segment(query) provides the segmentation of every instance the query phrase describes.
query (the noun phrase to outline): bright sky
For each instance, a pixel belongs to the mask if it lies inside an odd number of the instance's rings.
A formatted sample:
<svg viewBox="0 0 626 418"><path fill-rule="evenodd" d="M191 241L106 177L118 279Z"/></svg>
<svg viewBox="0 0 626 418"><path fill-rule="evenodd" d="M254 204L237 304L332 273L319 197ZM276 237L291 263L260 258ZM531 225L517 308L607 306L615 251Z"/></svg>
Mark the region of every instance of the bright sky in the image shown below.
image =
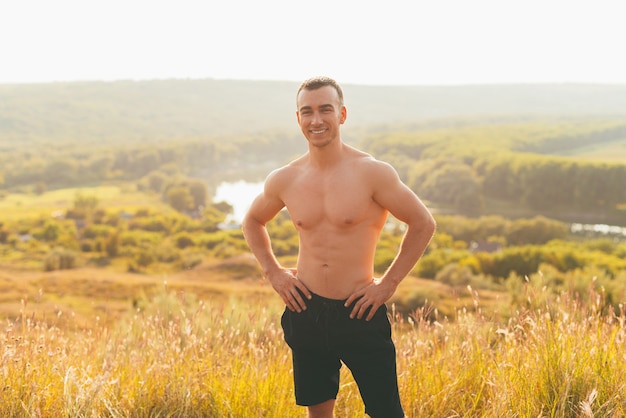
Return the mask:
<svg viewBox="0 0 626 418"><path fill-rule="evenodd" d="M450 84L554 82L626 83L626 25L624 21L626 2L622 0L381 0L321 0L317 1L275 0L8 0L0 2L0 83L93 80L184 78L300 80L315 75L330 75L342 83L377 84Z"/></svg>

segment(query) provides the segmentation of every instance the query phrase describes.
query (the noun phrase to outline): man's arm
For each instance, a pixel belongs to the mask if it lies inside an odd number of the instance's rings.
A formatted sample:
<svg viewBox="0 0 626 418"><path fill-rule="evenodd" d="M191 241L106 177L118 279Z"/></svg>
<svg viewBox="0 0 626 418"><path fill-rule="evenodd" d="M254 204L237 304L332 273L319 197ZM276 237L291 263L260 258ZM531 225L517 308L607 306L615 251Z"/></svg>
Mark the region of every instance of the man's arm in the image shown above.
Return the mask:
<svg viewBox="0 0 626 418"><path fill-rule="evenodd" d="M351 317L361 318L369 307L372 308L365 320L371 320L376 310L392 296L400 283L409 273L423 254L435 232L436 224L431 213L417 196L402 182L394 169L387 164L379 162L374 175L370 177L374 190L373 198L382 207L386 209L396 218L406 224L407 228L398 252L390 266L380 279L371 285L352 294L346 302L346 307L358 299L351 313Z"/></svg>
<svg viewBox="0 0 626 418"><path fill-rule="evenodd" d="M272 193L272 185L268 177L264 192L255 198L244 218L242 225L242 230L249 247L259 263L264 274L290 310L299 312L306 309L306 305L298 290L298 289L310 300L310 293L304 284L297 279L295 270L282 267L276 258L271 247L271 240L266 227L266 223L273 219L280 210L284 207L284 203Z"/></svg>

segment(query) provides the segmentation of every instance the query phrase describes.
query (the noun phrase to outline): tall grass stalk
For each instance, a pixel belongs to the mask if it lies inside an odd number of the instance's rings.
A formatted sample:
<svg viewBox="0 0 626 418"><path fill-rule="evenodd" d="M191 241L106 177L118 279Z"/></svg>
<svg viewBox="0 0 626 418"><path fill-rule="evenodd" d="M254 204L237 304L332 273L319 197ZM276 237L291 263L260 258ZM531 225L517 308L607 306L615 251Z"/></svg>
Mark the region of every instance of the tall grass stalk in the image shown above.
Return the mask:
<svg viewBox="0 0 626 418"><path fill-rule="evenodd" d="M268 301L236 299L215 304L165 290L112 329L96 321L88 328L57 326L48 318L38 318L37 307L23 303L21 317L5 323L0 331L0 416L21 417L305 417L304 409L294 405L290 353L283 340L280 324L281 307L276 298ZM626 415L626 322L624 313L606 309L601 290L591 288L589 300L582 300L570 292L550 297L547 291L528 282L526 305L513 307L509 319L503 322L494 314L481 311L478 294L472 291L475 305L459 310L453 320L434 321L427 308L417 310L407 319L391 313L398 354L399 383L403 402L408 417L620 417ZM342 385L336 407L337 417L364 417L358 390L347 369L342 368Z"/></svg>
<svg viewBox="0 0 626 418"><path fill-rule="evenodd" d="M460 310L455 321L443 324L427 321L423 311L415 312L408 322L409 332L403 321L396 321L396 327L405 331L396 333L400 352L398 369L403 371L401 382L402 395L410 417L626 417L626 333L624 312L605 311L601 292L591 288L591 300L581 301L575 294L565 293L550 298L548 290L526 287L528 306L516 309L505 324L500 324L478 309L471 313L467 310ZM542 304L535 306L535 300L543 300Z"/></svg>

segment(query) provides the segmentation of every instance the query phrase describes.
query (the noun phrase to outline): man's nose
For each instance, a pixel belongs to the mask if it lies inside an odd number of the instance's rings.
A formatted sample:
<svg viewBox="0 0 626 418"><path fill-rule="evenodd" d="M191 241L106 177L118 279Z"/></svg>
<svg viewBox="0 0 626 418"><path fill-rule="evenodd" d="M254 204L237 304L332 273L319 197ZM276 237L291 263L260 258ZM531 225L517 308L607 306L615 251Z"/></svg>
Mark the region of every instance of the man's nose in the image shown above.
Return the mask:
<svg viewBox="0 0 626 418"><path fill-rule="evenodd" d="M321 114L318 112L314 112L312 116L312 122L313 124L317 124L322 122Z"/></svg>

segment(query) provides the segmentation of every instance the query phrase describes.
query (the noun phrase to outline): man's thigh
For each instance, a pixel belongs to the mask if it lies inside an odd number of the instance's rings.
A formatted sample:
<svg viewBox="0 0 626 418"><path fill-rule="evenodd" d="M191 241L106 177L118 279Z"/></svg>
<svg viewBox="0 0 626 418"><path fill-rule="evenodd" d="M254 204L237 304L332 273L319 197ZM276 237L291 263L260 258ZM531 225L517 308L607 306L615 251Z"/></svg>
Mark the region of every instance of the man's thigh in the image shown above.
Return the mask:
<svg viewBox="0 0 626 418"><path fill-rule="evenodd" d="M331 399L335 399L338 393L341 362L336 352L329 349L327 342L327 330L322 329L317 323L314 309L308 309L300 313L292 312L286 308L281 319L285 340L292 350L293 372L296 401L297 405L308 406L315 405Z"/></svg>
<svg viewBox="0 0 626 418"><path fill-rule="evenodd" d="M353 331L345 333L344 344L341 351L341 358L351 371L365 404L367 413L373 417L381 416L386 417L403 417L404 415L400 401L397 378L395 346L391 337L391 326L387 317L386 307L382 306L371 321L353 320Z"/></svg>

